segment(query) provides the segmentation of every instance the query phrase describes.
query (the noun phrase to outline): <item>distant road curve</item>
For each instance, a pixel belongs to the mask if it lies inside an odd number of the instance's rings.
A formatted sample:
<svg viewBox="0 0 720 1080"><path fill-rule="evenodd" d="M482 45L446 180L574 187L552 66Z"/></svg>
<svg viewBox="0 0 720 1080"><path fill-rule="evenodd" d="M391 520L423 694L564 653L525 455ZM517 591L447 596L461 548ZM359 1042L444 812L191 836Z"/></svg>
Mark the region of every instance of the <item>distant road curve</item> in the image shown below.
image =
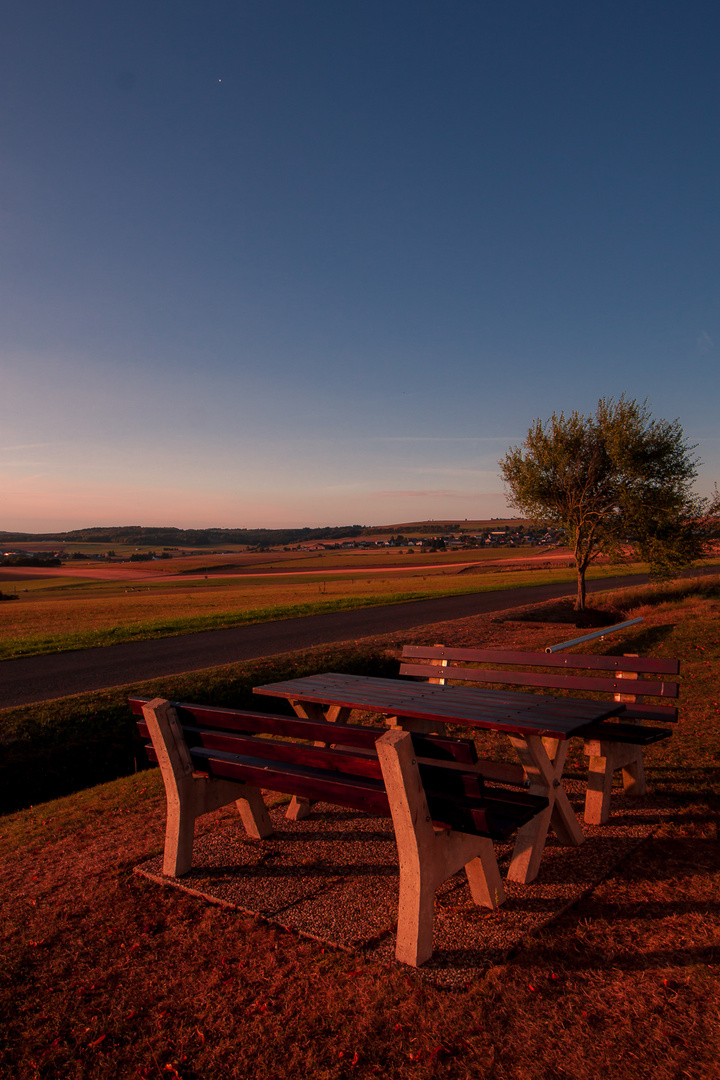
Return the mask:
<svg viewBox="0 0 720 1080"><path fill-rule="evenodd" d="M0 661L0 709L8 708L220 665L387 633L409 630L423 625L514 608L575 594L574 581L431 599L316 615L96 648ZM647 583L646 574L587 581L589 593ZM704 572L719 572L717 566Z"/></svg>

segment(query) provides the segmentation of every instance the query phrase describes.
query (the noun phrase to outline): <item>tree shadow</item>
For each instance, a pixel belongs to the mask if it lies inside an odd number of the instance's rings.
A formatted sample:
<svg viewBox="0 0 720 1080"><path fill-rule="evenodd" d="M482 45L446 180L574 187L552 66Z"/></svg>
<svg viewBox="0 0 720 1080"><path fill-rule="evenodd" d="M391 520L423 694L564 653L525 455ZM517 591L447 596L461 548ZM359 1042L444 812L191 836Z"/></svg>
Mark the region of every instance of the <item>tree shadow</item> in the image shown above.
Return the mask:
<svg viewBox="0 0 720 1080"><path fill-rule="evenodd" d="M605 628L625 620L626 616L621 609L610 604L606 604L601 607L595 607L589 599L584 611L578 612L575 607L575 600L570 597L564 597L552 602L547 602L518 611L509 612L507 617L503 621L565 624L587 629Z"/></svg>
<svg viewBox="0 0 720 1080"><path fill-rule="evenodd" d="M630 648L641 655L649 655L651 651L661 645L671 636L675 629L675 623L637 629L632 635L630 640L626 640L622 647L625 653ZM618 651L617 642L613 648L613 642L608 641L607 647L603 649L602 655L617 655Z"/></svg>

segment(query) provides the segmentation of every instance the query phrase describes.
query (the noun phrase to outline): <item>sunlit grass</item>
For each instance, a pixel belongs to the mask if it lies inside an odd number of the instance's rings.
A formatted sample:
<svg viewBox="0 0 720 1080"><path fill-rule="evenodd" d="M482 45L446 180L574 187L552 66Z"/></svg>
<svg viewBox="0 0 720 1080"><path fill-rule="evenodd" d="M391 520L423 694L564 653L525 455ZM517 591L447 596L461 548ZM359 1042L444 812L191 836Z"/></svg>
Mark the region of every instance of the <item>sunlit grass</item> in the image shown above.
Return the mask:
<svg viewBox="0 0 720 1080"><path fill-rule="evenodd" d="M159 578L103 581L71 578L34 578L3 584L4 593L17 591L17 599L0 603L0 659L105 645L379 605L537 585L568 582L568 593L574 592L575 570L565 563L529 569L522 562L512 566L488 565L467 569L453 561L430 565L419 556L416 564L388 565L388 554L356 558L348 571L339 566L347 556L332 554L315 573L292 565L297 572L272 572L222 577L216 574L170 580ZM643 564L594 566L588 580L646 571ZM681 583L675 587L681 597L688 585ZM652 596L653 587L648 585L647 596Z"/></svg>
<svg viewBox="0 0 720 1080"><path fill-rule="evenodd" d="M49 594L38 588L0 606L0 659L106 645L350 609L431 598L575 580L573 570L566 567L548 570L494 570L483 574L461 574L453 567L409 570L402 573L342 574L252 577L186 581L121 584L117 582L70 583L66 578L64 589L54 585ZM600 578L617 571L599 567L592 575Z"/></svg>

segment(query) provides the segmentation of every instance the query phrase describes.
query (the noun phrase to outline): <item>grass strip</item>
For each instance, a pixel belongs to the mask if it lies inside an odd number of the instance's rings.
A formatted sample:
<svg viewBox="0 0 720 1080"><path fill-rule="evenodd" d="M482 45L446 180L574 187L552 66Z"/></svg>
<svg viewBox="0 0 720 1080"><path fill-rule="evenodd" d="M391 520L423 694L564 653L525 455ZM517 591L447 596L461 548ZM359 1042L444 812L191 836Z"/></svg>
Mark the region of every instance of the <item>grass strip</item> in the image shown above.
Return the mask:
<svg viewBox="0 0 720 1080"><path fill-rule="evenodd" d="M350 645L331 647L320 646L311 650L192 672L0 711L0 813L44 801L145 768L147 763L126 698L132 695L194 701L207 704L272 712L292 712L288 703L254 696L252 686L330 670L391 677L397 674L397 659L380 648Z"/></svg>

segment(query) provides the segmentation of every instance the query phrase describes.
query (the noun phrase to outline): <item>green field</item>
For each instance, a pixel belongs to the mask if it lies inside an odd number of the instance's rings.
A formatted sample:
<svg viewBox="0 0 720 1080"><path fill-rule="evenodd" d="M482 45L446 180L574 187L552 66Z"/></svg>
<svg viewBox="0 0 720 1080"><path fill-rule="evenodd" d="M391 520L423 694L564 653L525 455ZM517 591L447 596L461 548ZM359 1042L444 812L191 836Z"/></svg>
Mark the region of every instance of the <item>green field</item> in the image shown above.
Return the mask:
<svg viewBox="0 0 720 1080"><path fill-rule="evenodd" d="M153 575L161 568L163 576L147 576L125 581L52 576L0 582L5 593L15 593L17 598L0 604L0 659L109 644L389 603L567 581L572 592L575 573L565 560L528 569L522 550L504 551L501 564L494 565L496 554L458 553L405 556L401 552L312 554L288 556L271 555L245 562L242 575L229 576L225 559L208 560L208 556L151 565ZM589 576L598 579L619 572L619 567L597 566ZM621 572L632 573L644 568L637 564L626 564ZM170 577L180 566L189 573L182 577ZM510 559L521 560L513 565L501 565ZM471 557L478 565L465 567Z"/></svg>

